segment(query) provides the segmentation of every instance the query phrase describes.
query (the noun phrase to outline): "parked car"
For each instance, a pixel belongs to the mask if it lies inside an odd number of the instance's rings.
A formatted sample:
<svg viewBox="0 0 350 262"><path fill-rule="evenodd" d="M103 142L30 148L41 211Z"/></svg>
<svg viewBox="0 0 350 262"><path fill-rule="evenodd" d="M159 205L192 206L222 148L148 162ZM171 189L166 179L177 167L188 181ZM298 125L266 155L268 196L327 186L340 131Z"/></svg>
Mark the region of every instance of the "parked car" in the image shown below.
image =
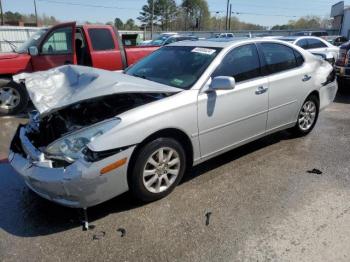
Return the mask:
<svg viewBox="0 0 350 262"><path fill-rule="evenodd" d="M41 29L31 37L19 48L12 53L4 53L0 54L0 114L14 114L23 111L26 107L28 103L28 96L23 86L12 81L11 77L15 74L23 72L32 72L45 70L66 64L75 64L111 70L121 70L157 49L157 47L124 47L118 33L112 26L106 25L82 25L76 26L76 22L59 24L51 28Z"/></svg>
<svg viewBox="0 0 350 262"><path fill-rule="evenodd" d="M193 40L198 40L198 37L194 36L178 35L177 33L176 35L166 36L162 36L156 39L149 43L149 45L158 46L162 46L167 45L172 43L181 41L190 40L195 41Z"/></svg>
<svg viewBox="0 0 350 262"><path fill-rule="evenodd" d="M282 37L278 39L280 40L292 43L298 46L315 54L331 54L332 56L330 61L329 61L332 65L338 57L339 53L339 47L335 46L323 39L318 37L307 36L301 37L295 37L291 36L293 37Z"/></svg>
<svg viewBox="0 0 350 262"><path fill-rule="evenodd" d="M328 33L325 31L300 31L302 32L297 32L292 35L297 36L312 36L321 37L328 36Z"/></svg>
<svg viewBox="0 0 350 262"><path fill-rule="evenodd" d="M342 88L346 86L349 88L350 84L349 85L350 77L350 41L340 46L339 56L337 60L336 59L335 67L338 80L338 82Z"/></svg>
<svg viewBox="0 0 350 262"><path fill-rule="evenodd" d="M234 38L234 34L232 33L221 33L219 34L218 34L214 37L217 38Z"/></svg>
<svg viewBox="0 0 350 262"><path fill-rule="evenodd" d="M18 128L10 147L9 162L24 179L29 188L43 197L66 206L87 208L112 198L129 190L134 196L143 201L153 201L168 195L180 181L188 168L244 144L280 130L291 128L294 133L301 136L308 134L315 126L320 111L332 102L337 91L337 86L331 65L294 45L275 40L247 39L234 41L187 41L171 44L159 49L121 73L76 66L65 66L43 72L15 76L16 81L25 81L29 93L38 112L33 114L29 123Z"/></svg>
<svg viewBox="0 0 350 262"><path fill-rule="evenodd" d="M323 38L330 43L335 46L340 46L345 43L349 41L346 37L342 36L327 36Z"/></svg>

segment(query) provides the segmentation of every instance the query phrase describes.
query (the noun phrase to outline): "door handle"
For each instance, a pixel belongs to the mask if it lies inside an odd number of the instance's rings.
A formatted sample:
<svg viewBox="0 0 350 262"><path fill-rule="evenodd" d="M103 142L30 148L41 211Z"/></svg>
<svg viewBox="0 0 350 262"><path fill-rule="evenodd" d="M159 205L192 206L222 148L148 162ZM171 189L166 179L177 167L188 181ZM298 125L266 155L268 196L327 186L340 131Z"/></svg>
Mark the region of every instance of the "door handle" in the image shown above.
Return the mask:
<svg viewBox="0 0 350 262"><path fill-rule="evenodd" d="M304 78L301 80L304 82L309 81L311 78L312 77L308 75L304 75Z"/></svg>
<svg viewBox="0 0 350 262"><path fill-rule="evenodd" d="M269 88L262 86L260 86L256 89L255 94L259 95L265 93L268 89Z"/></svg>

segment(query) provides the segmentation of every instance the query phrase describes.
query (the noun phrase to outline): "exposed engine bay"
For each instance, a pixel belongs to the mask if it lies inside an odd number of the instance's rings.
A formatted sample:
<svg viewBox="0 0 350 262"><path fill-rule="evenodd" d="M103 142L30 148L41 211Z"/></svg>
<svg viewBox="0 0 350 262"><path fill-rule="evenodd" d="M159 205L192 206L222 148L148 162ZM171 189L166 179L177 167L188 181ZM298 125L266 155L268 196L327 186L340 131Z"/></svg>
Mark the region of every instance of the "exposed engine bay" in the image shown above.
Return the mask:
<svg viewBox="0 0 350 262"><path fill-rule="evenodd" d="M124 112L137 107L166 97L171 95L171 93L125 93L121 94L116 94L87 100L74 104L52 113L40 119L36 119L32 118L30 122L32 131L27 135L35 147L40 148L45 147L51 143L65 135L94 124L118 115Z"/></svg>

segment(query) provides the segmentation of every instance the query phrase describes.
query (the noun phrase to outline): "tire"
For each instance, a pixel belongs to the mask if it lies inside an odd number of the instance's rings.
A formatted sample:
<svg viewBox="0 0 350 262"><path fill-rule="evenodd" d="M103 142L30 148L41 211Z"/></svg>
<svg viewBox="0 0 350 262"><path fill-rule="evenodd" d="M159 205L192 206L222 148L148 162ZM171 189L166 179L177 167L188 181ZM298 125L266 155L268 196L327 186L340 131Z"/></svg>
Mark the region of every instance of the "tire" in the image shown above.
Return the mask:
<svg viewBox="0 0 350 262"><path fill-rule="evenodd" d="M134 162L133 160L134 165L129 174L129 185L130 191L135 198L144 202L151 202L162 198L168 195L178 184L181 180L186 169L186 155L184 149L178 141L172 138L159 138L146 144L138 151ZM159 158L161 149L163 153L164 164ZM170 161L166 161L170 154ZM161 162L161 165L157 165Z"/></svg>
<svg viewBox="0 0 350 262"><path fill-rule="evenodd" d="M304 102L299 112L297 122L295 126L291 129L292 133L297 136L304 136L311 132L315 125L318 119L319 111L319 101L318 97L314 95L310 95Z"/></svg>
<svg viewBox="0 0 350 262"><path fill-rule="evenodd" d="M27 106L29 98L24 86L16 83L11 80L5 79L0 79L0 115L12 115L17 114L23 111Z"/></svg>

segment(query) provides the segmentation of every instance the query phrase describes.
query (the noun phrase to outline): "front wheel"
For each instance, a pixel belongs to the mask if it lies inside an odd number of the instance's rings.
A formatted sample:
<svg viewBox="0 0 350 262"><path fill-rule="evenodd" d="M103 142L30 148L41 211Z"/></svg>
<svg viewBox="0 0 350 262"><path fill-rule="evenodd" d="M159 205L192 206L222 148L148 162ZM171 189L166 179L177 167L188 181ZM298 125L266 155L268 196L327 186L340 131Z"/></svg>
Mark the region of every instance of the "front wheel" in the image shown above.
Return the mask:
<svg viewBox="0 0 350 262"><path fill-rule="evenodd" d="M10 80L2 79L0 79L0 115L11 115L16 114L21 112L27 107L28 101L28 95L25 89L22 85L16 83Z"/></svg>
<svg viewBox="0 0 350 262"><path fill-rule="evenodd" d="M302 136L306 135L310 132L311 132L315 125L317 121L319 112L319 101L317 97L313 95L310 95L304 102L299 112L298 119L296 124L292 130L294 134L298 136Z"/></svg>
<svg viewBox="0 0 350 262"><path fill-rule="evenodd" d="M131 193L138 199L144 202L149 202L157 200L164 197L170 193L182 179L186 168L186 155L184 149L178 141L172 138L159 138L143 146L139 152L138 152L134 162L135 163L129 175L129 185Z"/></svg>

